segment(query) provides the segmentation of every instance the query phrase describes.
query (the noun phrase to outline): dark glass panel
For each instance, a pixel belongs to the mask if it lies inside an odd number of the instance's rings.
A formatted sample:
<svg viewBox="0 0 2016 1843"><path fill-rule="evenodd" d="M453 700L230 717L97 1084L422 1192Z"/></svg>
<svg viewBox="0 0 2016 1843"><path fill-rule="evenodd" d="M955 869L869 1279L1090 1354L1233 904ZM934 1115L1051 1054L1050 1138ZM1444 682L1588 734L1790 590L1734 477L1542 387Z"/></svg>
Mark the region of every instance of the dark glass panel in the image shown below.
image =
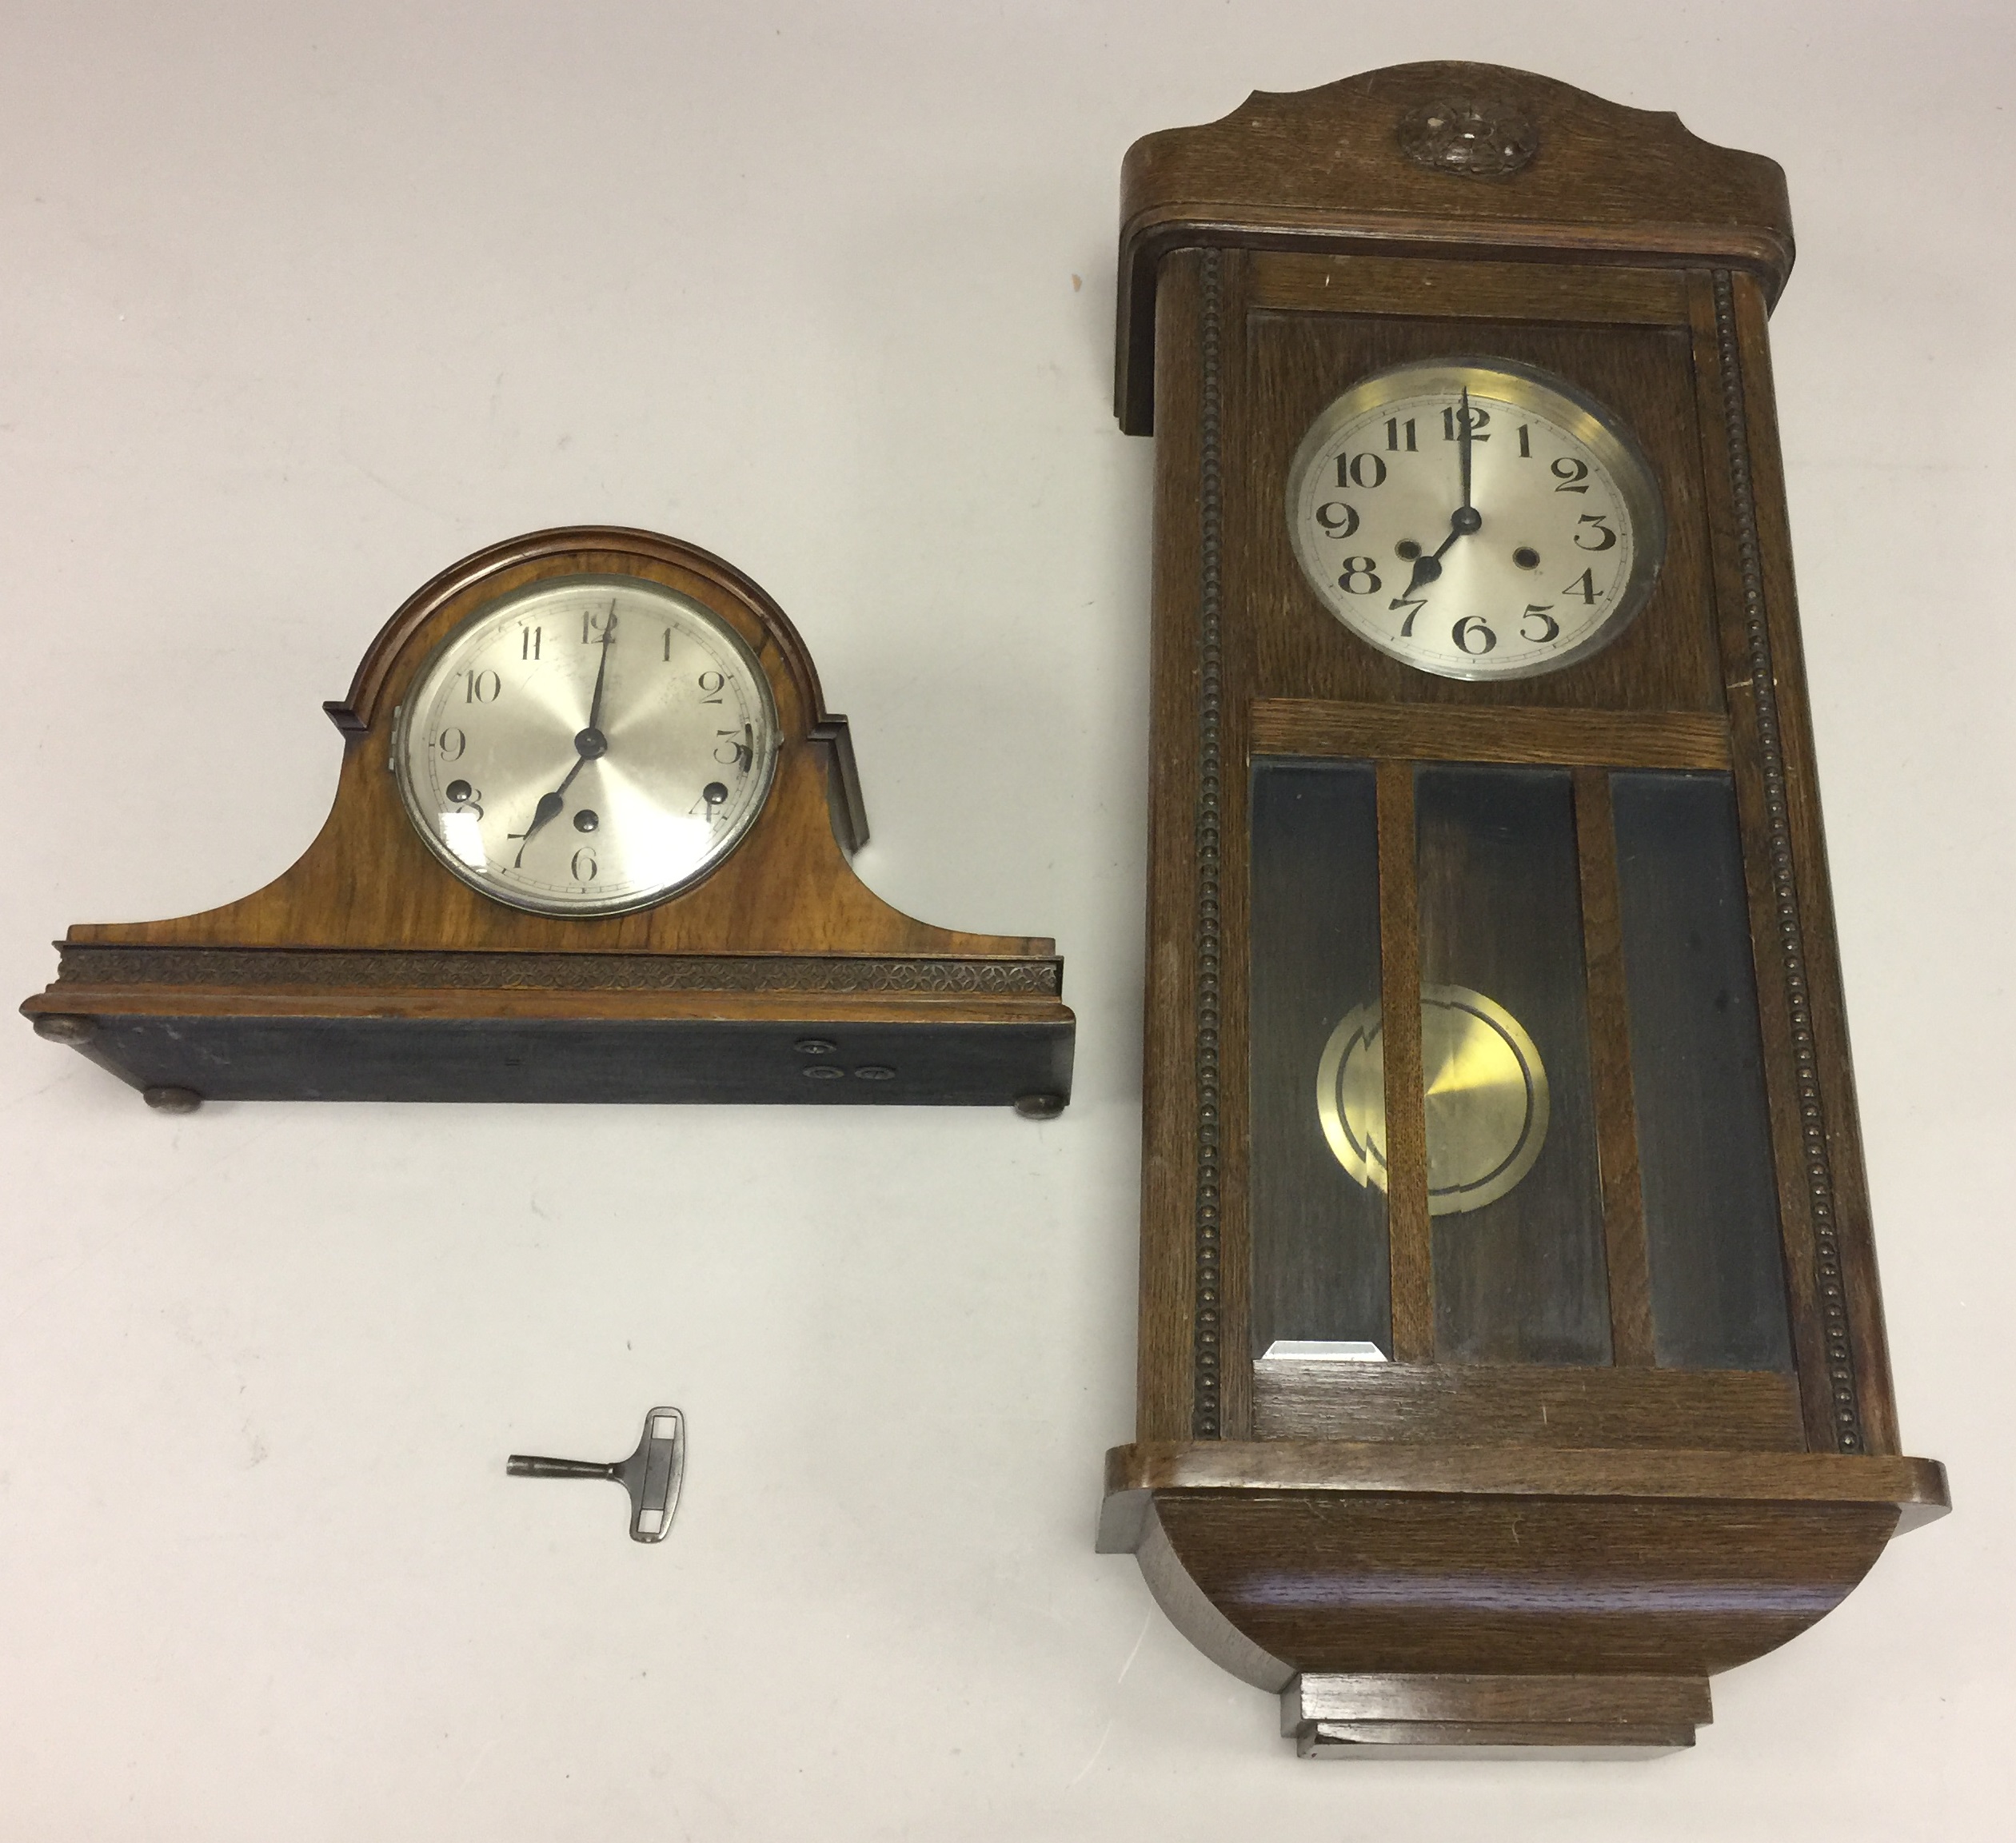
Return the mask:
<svg viewBox="0 0 2016 1843"><path fill-rule="evenodd" d="M1632 770L1611 775L1639 1144L1657 1361L1662 1366L1789 1370L1792 1365L1755 990L1733 785L1725 775Z"/></svg>
<svg viewBox="0 0 2016 1843"><path fill-rule="evenodd" d="M1451 764L1421 767L1416 775L1419 903L1437 1355L1443 1362L1606 1364L1611 1360L1609 1313L1590 1066L1579 870L1571 774L1564 769ZM1542 1099L1535 1057L1545 1072Z"/></svg>
<svg viewBox="0 0 2016 1843"><path fill-rule="evenodd" d="M1379 931L1375 770L1366 763L1273 758L1256 762L1252 777L1251 1047L1252 1150L1250 1187L1253 1355L1260 1357L1275 1339L1374 1342L1390 1355L1390 1283L1384 1190L1353 1179L1331 1151L1318 1113L1318 1074L1327 1043L1347 1015L1377 1005L1379 992Z"/></svg>

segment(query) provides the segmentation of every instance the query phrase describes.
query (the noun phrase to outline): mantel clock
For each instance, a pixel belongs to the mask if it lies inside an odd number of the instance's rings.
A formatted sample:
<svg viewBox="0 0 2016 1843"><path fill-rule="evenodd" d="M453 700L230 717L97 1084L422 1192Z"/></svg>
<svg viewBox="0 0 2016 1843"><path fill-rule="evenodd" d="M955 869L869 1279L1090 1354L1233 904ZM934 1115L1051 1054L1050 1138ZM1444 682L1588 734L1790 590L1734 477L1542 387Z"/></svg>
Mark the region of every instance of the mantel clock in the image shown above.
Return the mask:
<svg viewBox="0 0 2016 1843"><path fill-rule="evenodd" d="M1212 1658L1282 1698L1284 1729L1307 1754L1397 1747L1658 1748L1691 1743L1713 1673L1777 1646L1841 1600L1894 1534L1945 1509L1942 1469L1901 1456L1880 1310L1818 811L1769 370L1766 318L1793 258L1778 166L1541 78L1479 65L1418 64L1248 102L1223 122L1148 137L1125 162L1116 400L1123 427L1156 438L1151 850L1138 1438L1109 1454L1101 1547L1136 1554L1164 1609Z"/></svg>
<svg viewBox="0 0 2016 1843"><path fill-rule="evenodd" d="M391 618L361 663L347 699L325 707L346 740L334 810L305 856L271 885L223 908L163 922L74 926L60 947L59 979L22 1006L42 1035L74 1046L171 1111L210 1098L992 1103L1048 1118L1068 1098L1074 1027L1052 940L961 934L912 920L876 899L849 865L868 829L846 719L827 713L809 652L784 611L741 572L693 545L649 533L593 526L537 533L478 552L419 589Z"/></svg>

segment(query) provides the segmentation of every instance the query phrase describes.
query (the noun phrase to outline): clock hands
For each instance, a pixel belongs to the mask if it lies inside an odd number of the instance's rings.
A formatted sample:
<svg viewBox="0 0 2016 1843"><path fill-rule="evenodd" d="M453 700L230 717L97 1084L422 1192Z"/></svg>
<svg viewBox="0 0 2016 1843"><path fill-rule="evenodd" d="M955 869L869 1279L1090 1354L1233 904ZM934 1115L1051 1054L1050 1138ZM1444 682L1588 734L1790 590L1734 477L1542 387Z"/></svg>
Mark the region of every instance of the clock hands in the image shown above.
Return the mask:
<svg viewBox="0 0 2016 1843"><path fill-rule="evenodd" d="M617 620L613 601L601 639L601 655L592 694L588 724L573 737L577 757L557 788L541 796L527 829L521 834L508 835L521 841L513 868L521 868L525 850L534 836L563 810L566 790L588 761L599 758L607 752L608 743L600 727L610 646Z"/></svg>
<svg viewBox="0 0 2016 1843"><path fill-rule="evenodd" d="M591 700L591 708L587 727L581 736L595 736L600 741L600 726L609 646L617 625L615 604L613 599L601 639L602 652ZM577 736L577 746L581 739Z"/></svg>
<svg viewBox="0 0 2016 1843"><path fill-rule="evenodd" d="M1481 523L1472 506L1472 441L1471 414L1466 386L1461 391L1458 433L1462 503L1452 521L1452 526L1459 517L1467 521L1463 529L1474 531Z"/></svg>
<svg viewBox="0 0 2016 1843"><path fill-rule="evenodd" d="M1442 558L1459 537L1476 533L1481 529L1483 519L1472 504L1472 444L1470 406L1466 386L1462 392L1457 422L1462 503L1451 513L1449 532L1435 552L1417 555L1406 591L1389 605L1398 608L1415 596L1417 591L1439 579L1443 572Z"/></svg>

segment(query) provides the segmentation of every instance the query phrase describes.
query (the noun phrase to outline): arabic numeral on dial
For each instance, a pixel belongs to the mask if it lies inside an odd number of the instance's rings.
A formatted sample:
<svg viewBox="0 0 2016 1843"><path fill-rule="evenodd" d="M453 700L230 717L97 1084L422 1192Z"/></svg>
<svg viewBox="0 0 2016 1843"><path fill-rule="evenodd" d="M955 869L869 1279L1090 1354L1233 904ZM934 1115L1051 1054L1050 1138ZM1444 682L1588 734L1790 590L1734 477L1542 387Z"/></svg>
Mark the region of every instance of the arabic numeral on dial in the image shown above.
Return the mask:
<svg viewBox="0 0 2016 1843"><path fill-rule="evenodd" d="M1584 600L1586 605L1593 605L1597 592L1593 582L1593 568L1586 568L1580 575L1562 591L1563 594L1578 596Z"/></svg>
<svg viewBox="0 0 2016 1843"><path fill-rule="evenodd" d="M1489 412L1472 405L1466 417L1457 405L1447 408L1443 411L1445 440L1454 442L1459 440L1463 425L1467 423L1471 438L1474 442L1487 441L1491 438L1483 432L1491 420Z"/></svg>
<svg viewBox="0 0 2016 1843"><path fill-rule="evenodd" d="M700 700L703 704L721 704L724 701L723 696L725 683L725 675L719 671L709 670L698 675L697 684L702 696Z"/></svg>
<svg viewBox="0 0 2016 1843"><path fill-rule="evenodd" d="M496 671L470 669L461 674L465 682L465 703L477 704L495 702L501 692L501 680Z"/></svg>
<svg viewBox="0 0 2016 1843"><path fill-rule="evenodd" d="M1388 418L1387 423L1387 447L1389 452L1417 452L1416 424L1414 419L1407 419L1403 422L1396 418Z"/></svg>
<svg viewBox="0 0 2016 1843"><path fill-rule="evenodd" d="M1481 616L1471 616L1459 620L1452 628L1451 639L1459 650L1471 656L1479 656L1492 650L1497 644L1497 637Z"/></svg>
<svg viewBox="0 0 2016 1843"><path fill-rule="evenodd" d="M1344 558L1343 572L1337 579L1338 586L1348 594L1359 595L1375 592L1381 586L1381 580L1375 572L1375 560L1369 556L1350 556Z"/></svg>
<svg viewBox="0 0 2016 1843"><path fill-rule="evenodd" d="M1551 471L1559 483L1555 489L1557 493L1587 493L1587 482L1590 471L1587 463L1575 457L1563 456L1551 463Z"/></svg>
<svg viewBox="0 0 2016 1843"><path fill-rule="evenodd" d="M461 728L450 727L443 730L436 740L436 746L444 760L450 761L459 760L466 749L466 735Z"/></svg>
<svg viewBox="0 0 2016 1843"><path fill-rule="evenodd" d="M1553 604L1527 604L1521 616L1521 631L1524 638L1533 644L1540 644L1551 642L1559 635L1560 627L1548 611ZM1541 623L1543 631L1536 633L1528 630L1527 624L1536 619Z"/></svg>
<svg viewBox="0 0 2016 1843"><path fill-rule="evenodd" d="M1399 637L1412 637L1415 620L1427 604L1425 596L1411 600L1401 596L1389 602L1389 611L1396 611L1404 608L1408 611L1399 630Z"/></svg>
<svg viewBox="0 0 2016 1843"><path fill-rule="evenodd" d="M592 848L584 847L577 850L571 860L570 868L573 881L584 885L593 883L597 875L599 867Z"/></svg>
<svg viewBox="0 0 2016 1843"><path fill-rule="evenodd" d="M1606 524L1607 515L1601 513L1585 513L1580 516L1573 540L1577 547L1592 552L1601 552L1612 548L1618 541L1618 533ZM1592 525L1595 528L1594 534L1585 533L1579 528ZM1595 535L1598 541L1585 542L1585 537Z"/></svg>
<svg viewBox="0 0 2016 1843"><path fill-rule="evenodd" d="M1330 501L1319 506L1314 515L1328 537L1347 540L1357 531L1361 521L1355 508L1344 501Z"/></svg>
<svg viewBox="0 0 2016 1843"><path fill-rule="evenodd" d="M583 613L582 644L599 644L605 636L613 641L617 620L615 607L613 602L609 608L601 611L589 610Z"/></svg>
<svg viewBox="0 0 2016 1843"><path fill-rule="evenodd" d="M1336 485L1340 488L1356 487L1368 490L1381 486L1387 477L1387 466L1383 457L1367 451L1358 454L1340 453L1335 457Z"/></svg>
<svg viewBox="0 0 2016 1843"><path fill-rule="evenodd" d="M540 658L543 629L538 627L521 628L521 661L537 661Z"/></svg>
<svg viewBox="0 0 2016 1843"><path fill-rule="evenodd" d="M1520 425L1517 431L1519 457L1523 458L1532 458L1530 441L1530 425Z"/></svg>
<svg viewBox="0 0 2016 1843"><path fill-rule="evenodd" d="M723 729L717 731L717 738L732 739L740 737L741 740L717 741L712 757L724 765L739 765L745 771L753 760L753 732L745 725L742 730Z"/></svg>

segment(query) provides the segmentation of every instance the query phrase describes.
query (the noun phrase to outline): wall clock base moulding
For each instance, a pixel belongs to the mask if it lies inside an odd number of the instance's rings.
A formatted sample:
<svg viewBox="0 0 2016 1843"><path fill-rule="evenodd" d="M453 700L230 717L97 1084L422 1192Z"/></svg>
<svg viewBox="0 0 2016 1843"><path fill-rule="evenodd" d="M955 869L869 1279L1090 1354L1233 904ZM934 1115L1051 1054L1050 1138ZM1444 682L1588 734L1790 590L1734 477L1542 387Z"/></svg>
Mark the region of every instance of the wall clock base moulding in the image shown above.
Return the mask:
<svg viewBox="0 0 2016 1843"><path fill-rule="evenodd" d="M1659 1751L1688 1745L1711 1715L1708 1677L1781 1646L1839 1603L1873 1565L1890 1537L1946 1514L1944 1468L1927 1459L1810 1454L1421 1446L1395 1442L1201 1441L1135 1444L1109 1451L1099 1549L1135 1554L1159 1605L1188 1639L1232 1674L1281 1697L1283 1732L1307 1757L1340 1757L1367 1749Z"/></svg>

